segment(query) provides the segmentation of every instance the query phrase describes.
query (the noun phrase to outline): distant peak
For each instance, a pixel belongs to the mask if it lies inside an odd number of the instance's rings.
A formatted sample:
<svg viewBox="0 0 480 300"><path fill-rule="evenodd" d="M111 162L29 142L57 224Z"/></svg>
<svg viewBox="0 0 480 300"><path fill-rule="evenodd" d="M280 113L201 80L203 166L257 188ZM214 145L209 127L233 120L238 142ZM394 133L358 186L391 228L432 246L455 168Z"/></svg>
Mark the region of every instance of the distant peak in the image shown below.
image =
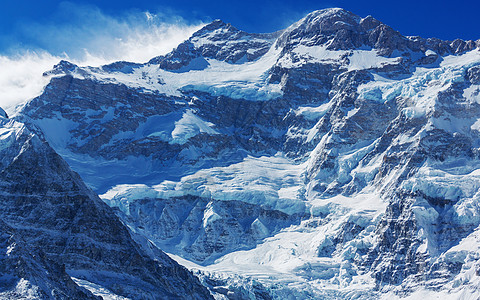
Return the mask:
<svg viewBox="0 0 480 300"><path fill-rule="evenodd" d="M225 23L225 22L219 19L217 19L212 22L206 25L202 28L193 34L193 36L201 36L219 29L223 28L230 31L239 31L229 23Z"/></svg>
<svg viewBox="0 0 480 300"><path fill-rule="evenodd" d="M209 24L226 24L223 20L219 19L216 19Z"/></svg>
<svg viewBox="0 0 480 300"><path fill-rule="evenodd" d="M353 24L357 24L360 22L361 18L351 12L341 8L326 8L328 9L317 10L310 13L299 22L302 23L311 23L309 24L315 23L333 21L342 21Z"/></svg>
<svg viewBox="0 0 480 300"><path fill-rule="evenodd" d="M327 8L313 11L307 15L328 15L345 14L350 14L350 12L342 8L341 8L335 7L337 8Z"/></svg>
<svg viewBox="0 0 480 300"><path fill-rule="evenodd" d="M342 8L327 8L325 9L317 10L310 13L304 18L307 19L314 17L326 18L333 17L344 17L349 18L353 17L357 19L360 19L360 17L349 11Z"/></svg>
<svg viewBox="0 0 480 300"><path fill-rule="evenodd" d="M43 72L43 76L56 75L61 74L65 74L74 71L78 66L72 63L65 60L61 60L58 64L54 65L53 69L44 73Z"/></svg>
<svg viewBox="0 0 480 300"><path fill-rule="evenodd" d="M205 26L204 28L209 29L217 29L226 26L230 24L224 22L224 21L220 19L217 19L213 21Z"/></svg>
<svg viewBox="0 0 480 300"><path fill-rule="evenodd" d="M368 15L368 16L362 19L361 18L360 24L364 30L369 30L375 28L380 25L382 24L382 23L370 15Z"/></svg>

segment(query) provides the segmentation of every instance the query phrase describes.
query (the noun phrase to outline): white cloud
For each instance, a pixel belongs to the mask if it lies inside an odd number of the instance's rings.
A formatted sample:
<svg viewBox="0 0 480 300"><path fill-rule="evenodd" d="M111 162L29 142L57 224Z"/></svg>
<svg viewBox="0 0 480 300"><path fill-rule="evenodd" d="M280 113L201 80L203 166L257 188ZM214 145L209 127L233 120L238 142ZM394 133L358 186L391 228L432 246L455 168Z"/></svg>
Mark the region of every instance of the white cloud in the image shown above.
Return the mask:
<svg viewBox="0 0 480 300"><path fill-rule="evenodd" d="M19 53L8 56L0 56L0 104L10 115L14 112L16 106L40 94L48 81L42 75L45 71L49 70L63 58L79 65L97 66L121 60L143 63L156 56L166 54L187 38L194 32L204 25L199 22L189 23L178 17L148 12L132 12L121 17L114 17L104 14L96 7L83 7L65 2L58 12L62 14L69 12L65 17L70 21L62 25L54 24L34 24L24 25L23 30L34 41L35 49L26 49Z"/></svg>
<svg viewBox="0 0 480 300"><path fill-rule="evenodd" d="M0 56L0 107L5 109L10 116L17 105L40 94L44 87L49 81L42 76L43 72L52 68L60 59L46 52L28 52L21 55L16 55L12 57Z"/></svg>

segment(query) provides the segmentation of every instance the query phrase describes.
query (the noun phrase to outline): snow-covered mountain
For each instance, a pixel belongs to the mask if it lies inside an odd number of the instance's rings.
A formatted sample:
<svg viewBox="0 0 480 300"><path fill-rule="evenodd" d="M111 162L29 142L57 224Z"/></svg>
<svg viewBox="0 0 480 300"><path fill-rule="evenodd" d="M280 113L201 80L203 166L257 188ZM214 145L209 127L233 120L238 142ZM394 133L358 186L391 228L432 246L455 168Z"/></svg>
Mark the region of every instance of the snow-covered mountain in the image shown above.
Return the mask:
<svg viewBox="0 0 480 300"><path fill-rule="evenodd" d="M100 67L79 67L64 60L43 75L51 79L43 94L27 103L15 117L46 140L102 199L112 208L133 233L151 241L201 276L202 282L221 297L234 298L345 298L453 296L479 298L480 178L480 41L446 41L405 36L370 16L362 18L339 8L316 11L284 30L270 34L249 34L216 19L167 55L154 58L146 64L120 62Z"/></svg>

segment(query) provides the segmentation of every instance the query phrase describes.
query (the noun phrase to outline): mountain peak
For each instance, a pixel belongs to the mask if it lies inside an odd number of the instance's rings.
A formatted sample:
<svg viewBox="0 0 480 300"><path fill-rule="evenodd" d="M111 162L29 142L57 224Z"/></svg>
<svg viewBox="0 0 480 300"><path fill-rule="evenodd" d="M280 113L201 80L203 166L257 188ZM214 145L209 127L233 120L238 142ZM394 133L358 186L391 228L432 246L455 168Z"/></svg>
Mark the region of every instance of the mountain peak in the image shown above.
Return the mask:
<svg viewBox="0 0 480 300"><path fill-rule="evenodd" d="M272 34L251 34L236 28L229 23L216 19L193 34L189 39L182 43L170 53L165 56L156 57L148 62L152 64L159 64L161 68L172 71L180 72L202 69L209 65L205 58L210 58L231 63L241 63L254 60L266 53L278 35L274 33Z"/></svg>
<svg viewBox="0 0 480 300"><path fill-rule="evenodd" d="M58 64L54 65L52 70L47 71L43 73L43 76L57 75L60 74L67 74L73 72L77 69L78 69L78 66L70 62L65 60L61 60Z"/></svg>
<svg viewBox="0 0 480 300"><path fill-rule="evenodd" d="M309 40L309 43L322 44L328 41L330 36L334 36L340 32L351 31L358 31L358 29L361 19L360 17L350 12L340 8L329 8L327 9L313 11L297 22L287 28L280 38L277 45L284 46L292 43L296 43Z"/></svg>
<svg viewBox="0 0 480 300"><path fill-rule="evenodd" d="M353 13L341 8L329 8L327 9L317 10L310 13L298 22L293 25L308 26L316 26L320 25L320 29L327 30L333 30L339 26L337 25L344 25L353 26L358 25L361 19L358 15L353 14ZM331 26L336 25L338 26Z"/></svg>
<svg viewBox="0 0 480 300"><path fill-rule="evenodd" d="M192 38L199 37L216 33L218 30L222 30L222 28L224 32L229 32L233 33L240 32L240 31L229 23L226 23L220 19L217 19L212 22L206 25L192 35Z"/></svg>
<svg viewBox="0 0 480 300"><path fill-rule="evenodd" d="M290 48L298 44L303 44L307 46L320 45L324 45L330 50L346 50L357 49L361 47L366 47L380 49L387 55L391 54L393 50L407 47L405 43L406 38L396 31L371 16L363 18L349 11L339 8L330 8L312 12L299 21L289 27L279 39L277 46Z"/></svg>
<svg viewBox="0 0 480 300"><path fill-rule="evenodd" d="M333 7L335 8L327 8L313 11L308 14L305 18L312 17L321 17L323 18L335 16L348 16L352 15L356 16L356 15L347 10L337 7Z"/></svg>

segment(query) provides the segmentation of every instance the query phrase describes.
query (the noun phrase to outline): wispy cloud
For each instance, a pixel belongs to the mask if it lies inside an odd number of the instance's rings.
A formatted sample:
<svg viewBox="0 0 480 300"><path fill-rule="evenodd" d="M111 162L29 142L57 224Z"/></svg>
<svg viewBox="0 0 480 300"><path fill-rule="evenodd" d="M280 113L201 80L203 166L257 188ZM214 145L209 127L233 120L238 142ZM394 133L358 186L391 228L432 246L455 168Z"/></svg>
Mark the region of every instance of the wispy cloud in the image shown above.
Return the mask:
<svg viewBox="0 0 480 300"><path fill-rule="evenodd" d="M40 94L44 87L49 82L42 75L44 71L51 69L53 65L59 61L59 58L52 55L46 52L24 52L26 53L14 55L10 57L6 56L0 56L0 107L4 108L10 116L15 109L15 106Z"/></svg>
<svg viewBox="0 0 480 300"><path fill-rule="evenodd" d="M116 17L103 13L98 7L79 5L68 2L62 2L54 18L55 22L44 24L26 24L19 29L29 42L55 55L65 53L72 59L79 61L87 60L91 56L111 61L123 59L140 62L146 61L155 56L166 53L188 37L203 24L199 22L187 22L182 18L174 15L170 12L151 12L131 11Z"/></svg>
<svg viewBox="0 0 480 300"><path fill-rule="evenodd" d="M137 62L145 62L156 56L166 54L202 26L201 22L188 22L181 18L170 13L162 12L158 13L136 11L125 13L121 16L111 16L92 6L81 6L64 1L58 8L56 21L46 24L23 24L19 30L28 42L26 48L18 49L14 54L6 56L0 56L0 105L10 113L15 110L15 106L40 94L48 81L41 75L62 59L66 59L80 65L96 66L116 61L123 60Z"/></svg>

